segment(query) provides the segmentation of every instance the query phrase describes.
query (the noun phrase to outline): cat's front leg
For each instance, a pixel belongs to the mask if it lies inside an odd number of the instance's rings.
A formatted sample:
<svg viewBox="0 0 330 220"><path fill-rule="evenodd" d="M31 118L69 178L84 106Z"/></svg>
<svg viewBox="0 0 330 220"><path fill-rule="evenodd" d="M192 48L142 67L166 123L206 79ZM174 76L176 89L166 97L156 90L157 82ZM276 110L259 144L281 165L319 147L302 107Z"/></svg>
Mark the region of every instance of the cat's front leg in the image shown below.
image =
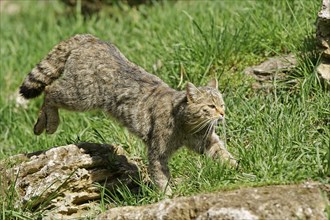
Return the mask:
<svg viewBox="0 0 330 220"><path fill-rule="evenodd" d="M161 155L154 155L155 152L153 152L148 154L149 163L148 170L150 177L155 185L163 192L167 195L170 196L172 193L171 189L169 185L170 175L170 173L168 165L168 158L160 156Z"/></svg>
<svg viewBox="0 0 330 220"><path fill-rule="evenodd" d="M227 162L232 166L236 168L238 165L237 161L235 160L233 156L229 153L224 144L219 138L217 134L213 133L210 137L209 143L205 148L205 149L204 153L208 156L214 159L218 158L222 159Z"/></svg>

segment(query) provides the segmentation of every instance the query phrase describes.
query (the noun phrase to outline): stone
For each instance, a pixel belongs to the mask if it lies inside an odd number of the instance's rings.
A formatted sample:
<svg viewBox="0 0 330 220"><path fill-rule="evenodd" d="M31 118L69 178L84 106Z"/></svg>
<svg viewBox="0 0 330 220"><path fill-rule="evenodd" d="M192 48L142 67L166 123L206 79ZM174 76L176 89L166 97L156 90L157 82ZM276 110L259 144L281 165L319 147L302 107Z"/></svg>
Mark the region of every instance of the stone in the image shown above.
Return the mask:
<svg viewBox="0 0 330 220"><path fill-rule="evenodd" d="M6 161L2 161L0 165L0 173L5 173L8 181L5 185L15 184L15 187L19 195L16 206L25 207L34 212L41 211L45 217L43 219L60 219L58 218L72 219L83 216L92 216L96 210L92 208L101 197L100 188L103 186L109 190L113 190L119 185L125 185L132 190L137 190L137 185L135 181L139 178L139 171L138 164L125 156L125 151L120 146L116 146L104 144L81 143L52 148L48 150L26 154L22 154L10 157ZM4 167L8 167L3 172Z"/></svg>
<svg viewBox="0 0 330 220"><path fill-rule="evenodd" d="M256 82L252 84L252 88L256 90L264 90L268 92L272 91L274 86L273 81L276 80L285 80L287 77L287 73L294 69L297 65L297 61L296 57L292 54L277 56L268 58L267 60L258 65L247 67L243 72L248 75L254 78ZM294 79L291 80L286 82L292 85L296 83Z"/></svg>
<svg viewBox="0 0 330 220"><path fill-rule="evenodd" d="M316 25L317 30L316 33L316 37L319 43L319 48L321 52L321 57L319 65L317 68L317 71L321 80L326 86L326 87L330 88L330 0L323 0L322 3L322 7L318 14Z"/></svg>
<svg viewBox="0 0 330 220"><path fill-rule="evenodd" d="M252 220L263 219L315 219L326 220L328 217L325 211L330 202L326 199L321 192L318 184L308 184L268 186L253 188L244 188L230 191L202 194L189 197L184 197L164 200L155 204L137 207L130 206L113 208L97 216L96 220L115 219L121 220L154 219L161 219L165 220L176 219L184 220L193 219L204 220L208 219L212 220L225 219L237 220L246 219Z"/></svg>
<svg viewBox="0 0 330 220"><path fill-rule="evenodd" d="M290 55L277 56L269 58L265 61L258 65L246 68L243 72L251 76L257 80L258 81L269 81L274 79L275 78L281 79L284 78L286 72L290 71L291 70L296 67L297 61L294 55L292 54L288 54Z"/></svg>

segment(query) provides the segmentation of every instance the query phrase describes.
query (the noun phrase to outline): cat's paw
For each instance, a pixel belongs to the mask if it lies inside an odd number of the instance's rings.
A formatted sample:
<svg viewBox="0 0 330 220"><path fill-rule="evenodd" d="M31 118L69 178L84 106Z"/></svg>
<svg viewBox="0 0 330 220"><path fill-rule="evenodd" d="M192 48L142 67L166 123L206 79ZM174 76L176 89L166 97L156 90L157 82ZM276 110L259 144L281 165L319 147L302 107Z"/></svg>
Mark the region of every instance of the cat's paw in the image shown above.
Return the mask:
<svg viewBox="0 0 330 220"><path fill-rule="evenodd" d="M173 196L173 192L170 186L167 186L163 192L166 198L169 198Z"/></svg>
<svg viewBox="0 0 330 220"><path fill-rule="evenodd" d="M229 165L233 168L237 169L239 164L239 162L233 158L229 158L228 161Z"/></svg>

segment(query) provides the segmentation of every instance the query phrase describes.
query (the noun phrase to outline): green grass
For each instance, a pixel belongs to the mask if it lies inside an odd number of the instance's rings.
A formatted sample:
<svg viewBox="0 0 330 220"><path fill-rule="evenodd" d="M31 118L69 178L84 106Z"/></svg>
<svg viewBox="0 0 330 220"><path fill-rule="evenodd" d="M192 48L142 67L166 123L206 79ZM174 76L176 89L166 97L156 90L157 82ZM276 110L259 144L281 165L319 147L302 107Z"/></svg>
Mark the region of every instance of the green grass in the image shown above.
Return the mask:
<svg viewBox="0 0 330 220"><path fill-rule="evenodd" d="M315 20L321 2L305 0L251 1L182 1L132 8L123 5L121 10L117 6L108 11L85 20L78 12L68 17L63 5L56 1L43 2L25 1L13 1L21 10L12 14L1 11L0 28L1 37L0 86L1 90L0 103L0 159L4 159L12 155L25 152L30 152L82 141L101 143L114 143L123 145L130 155L143 157L147 164L145 150L141 141L113 122L103 112L76 113L64 111L60 112L62 124L54 135L35 136L32 130L42 98L30 101L26 110L15 106L15 93L26 75L49 51L58 42L78 33L91 33L106 41L112 41L131 60L162 79L174 88L182 89L187 80L202 86L211 76L216 76L220 82L220 89L225 95L225 101L227 106L226 137L229 150L240 160L240 169L237 171L186 150L180 150L172 159L170 163L173 178L178 182L173 189L175 195L187 195L242 186L292 183L310 180L329 182L330 110L330 93L322 88L315 70L315 66L319 57L315 50L315 44L312 39L315 33ZM293 86L285 82L273 81L274 89L270 92L256 91L251 88L253 81L242 73L245 67L256 64L271 56L292 53L299 57L299 64L290 76L298 82ZM158 201L162 198L145 184L141 183L143 189L140 196L133 195L124 186L118 190L118 194L108 198L105 194L99 209L104 210L108 203L112 206L146 204ZM15 191L10 185L8 190L0 190L1 218L24 219L25 210L21 207L14 207ZM162 67L155 70L152 65L161 61ZM224 137L224 130L219 127L218 133Z"/></svg>

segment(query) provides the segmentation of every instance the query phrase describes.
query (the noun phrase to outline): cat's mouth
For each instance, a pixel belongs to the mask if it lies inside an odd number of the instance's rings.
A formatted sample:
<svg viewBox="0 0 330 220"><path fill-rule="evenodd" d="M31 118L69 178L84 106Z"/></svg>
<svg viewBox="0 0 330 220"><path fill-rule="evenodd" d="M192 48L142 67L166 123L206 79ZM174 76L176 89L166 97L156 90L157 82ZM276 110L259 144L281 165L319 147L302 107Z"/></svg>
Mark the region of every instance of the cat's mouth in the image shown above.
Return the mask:
<svg viewBox="0 0 330 220"><path fill-rule="evenodd" d="M216 125L218 125L224 121L224 116L220 115L216 120Z"/></svg>
<svg viewBox="0 0 330 220"><path fill-rule="evenodd" d="M220 115L217 120L218 122L224 120L224 116L222 115Z"/></svg>

